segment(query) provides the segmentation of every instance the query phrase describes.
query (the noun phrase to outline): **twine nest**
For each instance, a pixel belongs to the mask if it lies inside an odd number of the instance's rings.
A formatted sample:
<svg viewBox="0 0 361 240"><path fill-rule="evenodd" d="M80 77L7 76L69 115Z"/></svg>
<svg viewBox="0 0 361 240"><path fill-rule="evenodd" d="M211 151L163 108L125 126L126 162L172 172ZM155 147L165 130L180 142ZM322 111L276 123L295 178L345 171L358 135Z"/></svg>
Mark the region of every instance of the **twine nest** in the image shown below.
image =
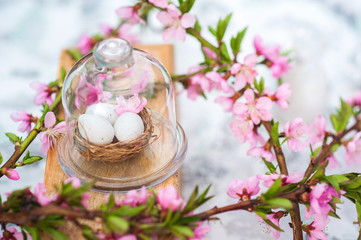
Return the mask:
<svg viewBox="0 0 361 240"><path fill-rule="evenodd" d="M119 162L127 160L133 157L138 154L159 137L157 135L153 135L154 127L152 123L151 118L147 110L145 108L138 114L143 121L144 127L144 132L137 138L128 142L124 142L116 140L111 143L107 145L99 146L91 143L80 135L77 122L76 122L73 137L74 141L74 145L79 151L82 156L88 160L96 161L109 162Z"/></svg>

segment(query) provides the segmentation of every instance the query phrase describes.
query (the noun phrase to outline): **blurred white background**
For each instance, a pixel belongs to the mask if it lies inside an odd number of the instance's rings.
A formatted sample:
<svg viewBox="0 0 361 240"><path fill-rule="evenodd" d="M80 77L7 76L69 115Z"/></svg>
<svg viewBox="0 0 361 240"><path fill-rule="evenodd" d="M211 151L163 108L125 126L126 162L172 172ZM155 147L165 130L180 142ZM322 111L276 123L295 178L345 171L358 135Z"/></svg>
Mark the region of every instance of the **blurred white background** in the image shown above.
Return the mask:
<svg viewBox="0 0 361 240"><path fill-rule="evenodd" d="M286 112L275 109L274 115L283 122L302 116L308 123L318 114L328 114L338 102L340 96L349 97L361 87L361 5L359 0L306 0L300 1L270 0L197 0L193 11L200 19L202 25L215 25L220 17L233 11L233 16L226 38L246 26L250 26L242 47L248 54L253 48L253 36L259 33L267 44L279 43L284 50L294 49L294 56L293 70L285 77L285 81L291 82L293 93L290 109ZM20 109L39 115L39 109L33 102L35 92L29 88L29 83L36 81L47 83L56 79L59 59L61 49L75 45L82 33L97 33L102 22L112 25L117 24L117 17L114 12L117 7L125 5L133 1L59 0L0 0L0 82L0 151L6 160L13 150L4 133L10 131L16 132L18 124L11 121L10 114ZM188 156L185 161L183 169L183 194L186 198L196 183L203 188L212 183L211 193L217 196L203 208L234 203L225 193L230 181L235 178L243 179L255 174L262 174L265 169L259 160L245 156L247 146L242 146L232 136L228 126L231 116L223 112L220 106L213 102L213 95L207 100L189 101L184 93L178 95L179 119L188 137L189 143ZM235 212L220 215L221 221L211 223L212 230L206 239L273 239L272 234L248 212ZM356 239L358 232L357 226L352 224L356 217L356 213L352 205L345 200L345 205L341 207L339 214L344 220L333 219L326 231L330 239ZM0 183L0 195L20 187L33 186L43 179L45 160L33 166L18 169L22 179L16 182L1 178ZM197 64L201 59L196 41L188 37L185 43L175 42L176 73L184 73L189 67ZM291 171L301 171L307 167L307 153L296 154L287 152L287 157ZM152 29L144 32L141 38L144 43L162 43L159 25L153 18ZM338 156L343 171L361 171L359 166L346 167L342 151ZM280 239L293 239L285 218L280 224L285 230ZM33 155L41 155L40 143L37 138L30 148Z"/></svg>

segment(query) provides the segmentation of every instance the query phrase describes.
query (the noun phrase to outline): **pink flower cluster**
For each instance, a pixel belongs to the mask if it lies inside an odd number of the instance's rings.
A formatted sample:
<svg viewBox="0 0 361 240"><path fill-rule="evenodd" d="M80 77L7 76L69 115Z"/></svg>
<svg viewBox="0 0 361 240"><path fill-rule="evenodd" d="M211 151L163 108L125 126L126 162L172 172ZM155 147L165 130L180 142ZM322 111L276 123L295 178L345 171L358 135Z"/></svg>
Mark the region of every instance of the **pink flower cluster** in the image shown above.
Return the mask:
<svg viewBox="0 0 361 240"><path fill-rule="evenodd" d="M66 131L66 124L64 121L59 123L55 125L56 121L56 118L53 112L49 112L45 115L44 124L46 130L41 133L40 136L40 140L42 143L41 148L42 154L46 154L56 141L57 137L58 137L63 133Z"/></svg>
<svg viewBox="0 0 361 240"><path fill-rule="evenodd" d="M163 32L163 37L164 41L168 41L173 38L175 38L180 41L185 41L186 35L186 29L189 28L193 27L195 25L196 19L192 14L188 13L186 13L182 14L180 10L174 5L168 5L166 9L166 11L160 11L157 15L158 20L164 25L166 26L166 28Z"/></svg>
<svg viewBox="0 0 361 240"><path fill-rule="evenodd" d="M178 194L177 190L171 185L170 185L165 188L160 189L157 195L157 201L160 205L163 210L167 210L169 208L173 210L174 211L176 210L185 203L183 200Z"/></svg>
<svg viewBox="0 0 361 240"><path fill-rule="evenodd" d="M257 55L255 54L250 54L245 57L244 62L243 64L235 63L231 68L231 74L236 76L235 77L235 87L237 91L244 88L246 84L253 85L255 76L257 76L257 72L254 68L257 62Z"/></svg>
<svg viewBox="0 0 361 240"><path fill-rule="evenodd" d="M276 45L272 47L270 47L263 45L262 40L260 36L256 36L254 39L254 46L258 55L263 55L267 61L268 60L271 64L270 65L271 72L272 70L272 75L276 78L280 78L285 74L286 74L291 67L289 63L289 60L287 56L282 56L280 53L280 49L279 45Z"/></svg>
<svg viewBox="0 0 361 240"><path fill-rule="evenodd" d="M122 96L120 96L116 99L117 101L117 105L114 107L115 111L118 115L122 115L124 113L129 112L138 113L143 110L147 103L146 97L145 99L143 96L141 100L138 96L138 94L134 94L134 96L133 96L127 100Z"/></svg>
<svg viewBox="0 0 361 240"><path fill-rule="evenodd" d="M103 90L103 82L109 77L103 74L102 74L97 76L96 80L94 85L88 81L86 76L82 75L80 78L79 84L76 89L75 96L75 104L76 108L81 109L81 108L85 103L86 107L112 97L112 94Z"/></svg>

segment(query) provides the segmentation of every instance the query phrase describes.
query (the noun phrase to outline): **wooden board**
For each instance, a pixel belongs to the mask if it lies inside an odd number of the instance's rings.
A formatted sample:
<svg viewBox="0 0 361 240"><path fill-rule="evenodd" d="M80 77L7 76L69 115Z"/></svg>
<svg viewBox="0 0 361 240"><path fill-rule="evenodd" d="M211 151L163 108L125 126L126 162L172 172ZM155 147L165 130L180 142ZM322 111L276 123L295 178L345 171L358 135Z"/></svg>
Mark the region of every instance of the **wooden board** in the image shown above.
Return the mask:
<svg viewBox="0 0 361 240"><path fill-rule="evenodd" d="M49 150L47 158L44 178L44 182L50 194L54 192L55 190L54 186L57 186L67 178L60 166L57 156L57 150L56 146ZM146 51L162 62L169 72L172 73L174 68L173 61L173 45L137 45L133 47ZM169 185L173 185L180 193L181 185L180 172L178 171L172 176L168 179L154 188L156 191L160 189ZM90 195L89 204L89 208L92 209L97 208L104 200L106 194L97 192L90 191ZM65 50L61 52L60 65L60 69L64 67L67 72L68 72L75 62L66 52ZM73 226L68 224L61 229L66 232L71 233L70 239L83 239L80 232L75 230L77 229ZM58 112L58 118L63 118L64 116L62 112ZM115 197L119 199L123 198L122 194L117 194Z"/></svg>

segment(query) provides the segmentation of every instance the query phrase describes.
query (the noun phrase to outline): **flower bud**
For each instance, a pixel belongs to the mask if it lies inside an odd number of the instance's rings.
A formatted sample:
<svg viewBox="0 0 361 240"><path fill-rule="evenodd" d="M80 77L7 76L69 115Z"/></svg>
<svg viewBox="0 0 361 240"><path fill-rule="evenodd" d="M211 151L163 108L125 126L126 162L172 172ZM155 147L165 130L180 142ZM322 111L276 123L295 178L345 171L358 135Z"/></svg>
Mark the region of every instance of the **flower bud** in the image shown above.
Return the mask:
<svg viewBox="0 0 361 240"><path fill-rule="evenodd" d="M17 171L16 171L12 169L8 170L10 169L4 168L3 171L8 178L12 180L19 180L20 178L20 177Z"/></svg>

